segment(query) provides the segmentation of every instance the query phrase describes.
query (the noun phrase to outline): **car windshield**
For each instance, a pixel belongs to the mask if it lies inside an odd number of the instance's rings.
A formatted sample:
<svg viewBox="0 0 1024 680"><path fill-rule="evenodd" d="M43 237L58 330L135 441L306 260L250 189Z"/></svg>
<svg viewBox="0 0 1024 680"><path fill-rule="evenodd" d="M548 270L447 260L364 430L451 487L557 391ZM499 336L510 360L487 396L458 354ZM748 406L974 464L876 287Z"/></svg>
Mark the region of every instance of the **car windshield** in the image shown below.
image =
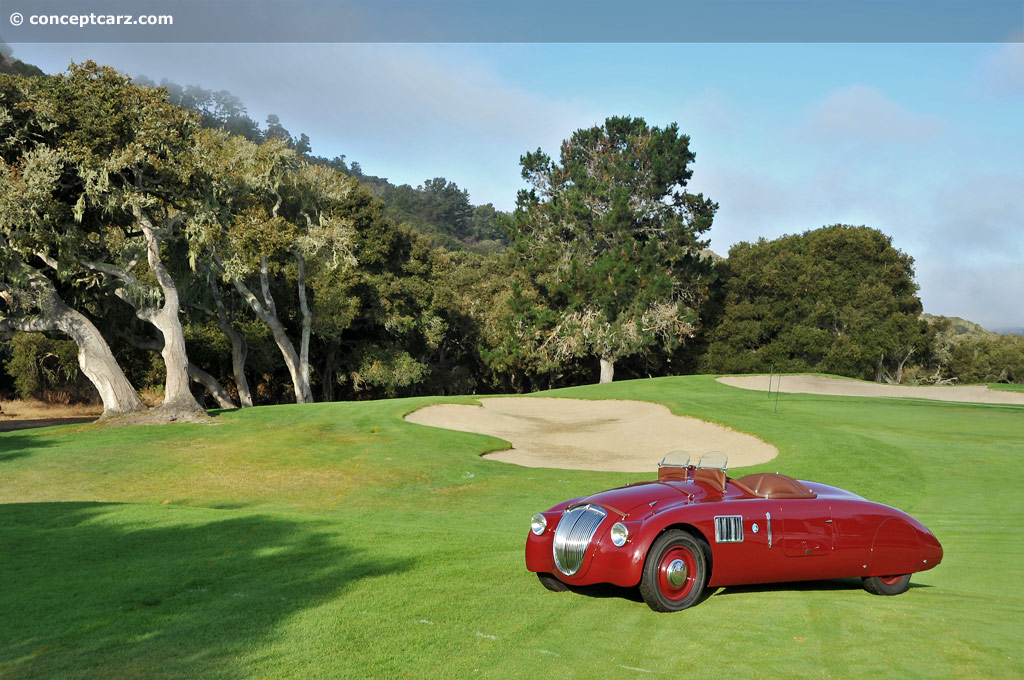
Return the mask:
<svg viewBox="0 0 1024 680"><path fill-rule="evenodd" d="M696 464L691 466L692 457L689 453L683 450L675 450L664 456L658 466L659 468L666 467L692 467L700 469L704 469L727 470L727 465L728 457L724 452L718 451L713 451L705 453L701 456Z"/></svg>
<svg viewBox="0 0 1024 680"><path fill-rule="evenodd" d="M659 468L664 467L688 467L690 463L690 457L689 453L683 450L677 450L671 452L664 456L662 460L658 465Z"/></svg>
<svg viewBox="0 0 1024 680"><path fill-rule="evenodd" d="M711 451L703 455L698 462L696 468L712 469L727 470L727 465L728 457L724 452L718 451Z"/></svg>

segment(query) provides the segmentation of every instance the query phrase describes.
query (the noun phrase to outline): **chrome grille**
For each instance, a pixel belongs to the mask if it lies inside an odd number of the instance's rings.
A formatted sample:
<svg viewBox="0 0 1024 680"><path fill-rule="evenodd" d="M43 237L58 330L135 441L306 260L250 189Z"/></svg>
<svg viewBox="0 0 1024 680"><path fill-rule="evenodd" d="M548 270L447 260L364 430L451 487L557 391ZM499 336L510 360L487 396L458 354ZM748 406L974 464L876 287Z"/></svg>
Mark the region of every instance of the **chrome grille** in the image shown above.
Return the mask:
<svg viewBox="0 0 1024 680"><path fill-rule="evenodd" d="M564 575L571 576L578 571L582 563L587 549L597 529L607 514L600 506L584 505L569 510L563 514L555 533L553 544L553 553L556 566Z"/></svg>

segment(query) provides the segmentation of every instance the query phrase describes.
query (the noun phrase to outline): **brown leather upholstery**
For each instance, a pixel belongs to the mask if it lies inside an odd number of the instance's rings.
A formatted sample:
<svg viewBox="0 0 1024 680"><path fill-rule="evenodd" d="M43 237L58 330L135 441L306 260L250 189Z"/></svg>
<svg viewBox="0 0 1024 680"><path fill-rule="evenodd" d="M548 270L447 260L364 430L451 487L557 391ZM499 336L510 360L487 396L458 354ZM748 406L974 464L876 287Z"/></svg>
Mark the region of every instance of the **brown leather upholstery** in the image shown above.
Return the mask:
<svg viewBox="0 0 1024 680"><path fill-rule="evenodd" d="M680 466L667 465L658 468L658 480L661 482L684 482L688 481L688 468L684 466Z"/></svg>
<svg viewBox="0 0 1024 680"><path fill-rule="evenodd" d="M691 481L704 484L720 492L725 492L727 478L724 470L718 469L686 467L680 466L663 466L658 468L658 481L663 482L684 482Z"/></svg>
<svg viewBox="0 0 1024 680"><path fill-rule="evenodd" d="M788 476L776 473L759 473L746 476L733 481L736 485L758 497L769 498L816 498L816 494L807 489L798 481Z"/></svg>
<svg viewBox="0 0 1024 680"><path fill-rule="evenodd" d="M724 470L718 469L698 468L694 470L694 482L703 483L723 493L726 487L726 475Z"/></svg>

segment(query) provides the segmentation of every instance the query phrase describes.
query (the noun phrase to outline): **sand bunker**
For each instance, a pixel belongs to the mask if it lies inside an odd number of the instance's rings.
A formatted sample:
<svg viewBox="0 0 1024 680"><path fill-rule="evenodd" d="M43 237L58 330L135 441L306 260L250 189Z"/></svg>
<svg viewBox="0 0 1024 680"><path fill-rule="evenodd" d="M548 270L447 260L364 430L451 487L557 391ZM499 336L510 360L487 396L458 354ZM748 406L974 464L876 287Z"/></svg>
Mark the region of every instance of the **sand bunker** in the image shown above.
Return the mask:
<svg viewBox="0 0 1024 680"><path fill-rule="evenodd" d="M658 463L668 452L681 449L690 452L695 459L705 452L717 450L727 453L730 469L768 461L779 453L775 447L755 437L697 419L673 415L665 406L646 402L617 400L591 400L529 397L515 398L481 398L481 406L442 404L425 407L406 416L406 420L419 424L490 435L509 441L513 448L487 454L487 458L525 466L624 472L654 472Z"/></svg>
<svg viewBox="0 0 1024 680"><path fill-rule="evenodd" d="M846 396L909 398L959 402L1002 404L1024 404L1024 393L994 390L982 385L964 386L913 386L891 385L818 376L798 375L775 376L772 382L772 391L777 389L783 393L799 393ZM769 375L753 376L734 376L718 378L718 382L742 389L768 391Z"/></svg>

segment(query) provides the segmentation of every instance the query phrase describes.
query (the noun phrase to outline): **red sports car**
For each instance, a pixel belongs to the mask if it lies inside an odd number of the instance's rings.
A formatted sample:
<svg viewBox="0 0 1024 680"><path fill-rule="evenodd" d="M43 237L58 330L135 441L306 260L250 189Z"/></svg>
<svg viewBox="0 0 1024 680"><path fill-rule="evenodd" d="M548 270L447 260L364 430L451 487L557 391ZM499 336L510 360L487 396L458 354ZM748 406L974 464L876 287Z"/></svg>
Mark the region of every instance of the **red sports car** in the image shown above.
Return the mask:
<svg viewBox="0 0 1024 680"><path fill-rule="evenodd" d="M872 502L834 486L794 479L783 474L759 473L735 479L726 476L725 455L706 456L692 466L687 455L670 454L659 464L657 481L643 482L566 501L533 516L526 546L526 564L550 590L601 583L639 587L644 601L657 612L679 611L700 602L706 587L858 577L870 593L894 596L908 590L910 574L936 567L944 556L940 543L924 525L898 509Z"/></svg>

